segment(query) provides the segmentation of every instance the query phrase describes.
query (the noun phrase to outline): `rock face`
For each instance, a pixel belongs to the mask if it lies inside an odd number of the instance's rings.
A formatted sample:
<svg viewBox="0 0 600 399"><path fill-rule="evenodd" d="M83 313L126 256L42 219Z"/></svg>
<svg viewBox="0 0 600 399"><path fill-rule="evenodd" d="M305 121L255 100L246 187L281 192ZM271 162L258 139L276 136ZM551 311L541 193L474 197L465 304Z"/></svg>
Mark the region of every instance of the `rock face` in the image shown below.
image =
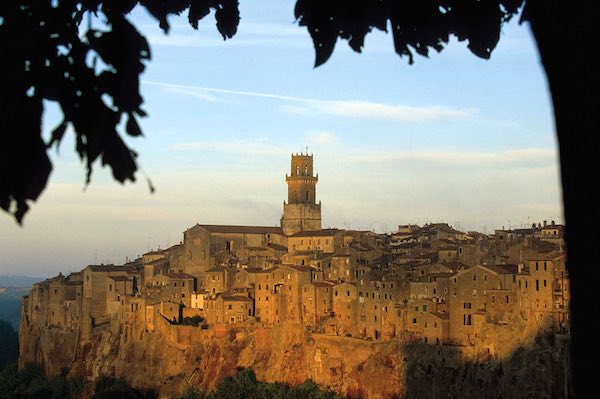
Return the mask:
<svg viewBox="0 0 600 399"><path fill-rule="evenodd" d="M568 340L555 335L538 337L529 347L517 349L512 356L504 359L481 359L475 363L464 347L436 346L419 343L379 342L321 334L312 334L297 324L284 324L271 327L256 323L212 326L208 329L193 326L173 325L164 319L157 320L153 331L117 318L93 329L90 334L82 334L77 330L43 326L23 320L20 327L20 366L32 361L41 364L48 375L67 372L93 381L102 376L124 377L134 387L155 389L165 396L181 393L187 386L206 391L214 388L224 377L234 374L237 367L252 367L259 380L284 382L295 386L310 378L323 387L351 397L378 398L408 397L421 398L474 397L563 397L568 391Z"/></svg>

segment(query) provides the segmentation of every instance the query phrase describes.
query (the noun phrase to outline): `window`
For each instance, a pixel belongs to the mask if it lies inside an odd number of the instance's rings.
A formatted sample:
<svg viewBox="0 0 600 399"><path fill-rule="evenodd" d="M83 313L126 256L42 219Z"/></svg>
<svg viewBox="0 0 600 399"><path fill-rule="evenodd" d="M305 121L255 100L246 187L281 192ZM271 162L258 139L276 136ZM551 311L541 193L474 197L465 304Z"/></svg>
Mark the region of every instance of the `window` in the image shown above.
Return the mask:
<svg viewBox="0 0 600 399"><path fill-rule="evenodd" d="M539 267L538 262L535 262L535 270L538 271L539 269Z"/></svg>
<svg viewBox="0 0 600 399"><path fill-rule="evenodd" d="M228 306L228 310L232 310L232 306L230 303Z"/></svg>
<svg viewBox="0 0 600 399"><path fill-rule="evenodd" d="M185 287L185 282L182 282L182 287Z"/></svg>
<svg viewBox="0 0 600 399"><path fill-rule="evenodd" d="M547 271L547 262L544 261L544 271Z"/></svg>
<svg viewBox="0 0 600 399"><path fill-rule="evenodd" d="M423 304L425 305L422 305L422 311L425 312L427 311L427 305Z"/></svg>
<svg viewBox="0 0 600 399"><path fill-rule="evenodd" d="M464 303L463 306L464 309L471 309L471 303Z"/></svg>
<svg viewBox="0 0 600 399"><path fill-rule="evenodd" d="M415 306L415 311L418 312L419 311L419 307L417 306Z"/></svg>
<svg viewBox="0 0 600 399"><path fill-rule="evenodd" d="M113 292L112 291L112 284L109 284L109 291ZM55 289L55 293L56 295L56 291Z"/></svg>
<svg viewBox="0 0 600 399"><path fill-rule="evenodd" d="M334 294L335 296L339 296L338 295L337 289Z"/></svg>
<svg viewBox="0 0 600 399"><path fill-rule="evenodd" d="M464 314L463 317L463 324L466 325L471 325L471 315L469 314Z"/></svg>
<svg viewBox="0 0 600 399"><path fill-rule="evenodd" d="M509 301L509 297L507 294L506 298L506 302L508 305Z"/></svg>
<svg viewBox="0 0 600 399"><path fill-rule="evenodd" d="M540 280L536 279L536 291L539 291L539 281Z"/></svg>
<svg viewBox="0 0 600 399"><path fill-rule="evenodd" d="M477 280L477 276L475 273L473 276L473 281L476 281Z"/></svg>
<svg viewBox="0 0 600 399"><path fill-rule="evenodd" d="M350 296L350 292L348 289L347 294L348 298Z"/></svg>
<svg viewBox="0 0 600 399"><path fill-rule="evenodd" d="M484 274L483 278L484 276L484 281L487 281L487 274Z"/></svg>
<svg viewBox="0 0 600 399"><path fill-rule="evenodd" d="M413 318L412 320L413 324L416 324L417 322L417 318Z"/></svg>

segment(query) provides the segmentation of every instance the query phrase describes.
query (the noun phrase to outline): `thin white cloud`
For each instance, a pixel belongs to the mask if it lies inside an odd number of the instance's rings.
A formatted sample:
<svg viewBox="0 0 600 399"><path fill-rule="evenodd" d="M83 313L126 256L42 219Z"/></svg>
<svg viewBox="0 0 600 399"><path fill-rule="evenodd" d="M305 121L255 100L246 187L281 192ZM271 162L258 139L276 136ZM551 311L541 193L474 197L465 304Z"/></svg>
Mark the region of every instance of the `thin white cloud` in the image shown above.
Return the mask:
<svg viewBox="0 0 600 399"><path fill-rule="evenodd" d="M391 162L395 161L404 162L423 162L439 164L451 164L476 167L480 167L498 165L504 165L523 166L556 164L558 156L556 150L543 148L522 148L496 152L460 151L372 151L353 154L347 157L355 162L366 162L370 163L381 162Z"/></svg>
<svg viewBox="0 0 600 399"><path fill-rule="evenodd" d="M357 100L345 101L331 101L313 100L301 105L284 106L283 110L291 113L304 114L322 114L345 117L369 119L379 119L392 120L412 123L443 119L463 118L471 116L476 112L472 110L457 109L444 106L420 106L397 105Z"/></svg>
<svg viewBox="0 0 600 399"><path fill-rule="evenodd" d="M232 95L268 98L275 99L293 101L312 101L308 99L297 97L257 92L225 89L175 84L147 80L143 80L142 83L149 85L162 87L170 90L177 89L180 94L189 95L195 92L207 92Z"/></svg>
<svg viewBox="0 0 600 399"><path fill-rule="evenodd" d="M318 131L320 132L315 132L309 135L309 141L311 144L322 145L331 145L337 143L338 140L336 136L329 132L325 131Z"/></svg>
<svg viewBox="0 0 600 399"><path fill-rule="evenodd" d="M277 146L265 139L257 139L253 140L241 139L234 139L230 140L220 140L198 141L173 144L169 147L174 150L183 151L197 150L236 154L253 155L274 156L289 155L289 148Z"/></svg>
<svg viewBox="0 0 600 399"><path fill-rule="evenodd" d="M212 94L208 91L196 90L191 90L187 88L183 87L165 87L165 92L179 94L194 97L204 101L211 102L215 102L222 101L218 97Z"/></svg>
<svg viewBox="0 0 600 399"><path fill-rule="evenodd" d="M174 84L147 80L143 80L143 84L158 86L179 94L201 98L208 93L216 93L224 95L244 96L264 98L293 102L293 104L284 104L280 107L284 112L311 115L318 114L350 118L389 120L412 123L425 122L434 120L472 117L477 111L473 109L459 109L440 105L428 106L413 106L397 104L390 104L359 100L324 100L257 92Z"/></svg>

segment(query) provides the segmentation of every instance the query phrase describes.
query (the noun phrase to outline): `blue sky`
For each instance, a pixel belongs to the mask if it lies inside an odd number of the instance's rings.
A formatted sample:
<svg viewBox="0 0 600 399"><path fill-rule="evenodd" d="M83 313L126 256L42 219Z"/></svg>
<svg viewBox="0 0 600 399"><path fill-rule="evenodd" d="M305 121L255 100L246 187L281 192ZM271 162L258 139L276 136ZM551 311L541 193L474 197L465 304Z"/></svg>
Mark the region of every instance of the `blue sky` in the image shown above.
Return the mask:
<svg viewBox="0 0 600 399"><path fill-rule="evenodd" d="M558 161L550 101L545 80L528 27L514 22L504 28L500 42L489 61L477 58L455 39L441 54L433 53L429 59L417 56L413 66L393 53L392 37L378 31L367 36L363 54L352 53L346 42L339 42L329 62L314 70L314 54L309 34L293 22L293 1L242 2L239 32L232 40L222 41L211 16L202 21L198 32L186 24L187 17L171 18L172 32L166 37L144 10L136 10L131 18L150 41L153 57L142 77L142 93L149 116L140 121L146 137L127 140L139 152L142 171L136 184L119 185L111 180L109 171L96 166L90 187L84 187L85 171L73 152L73 137L66 137L58 154L53 150L55 168L46 192L26 217L23 229L5 215L0 221L0 273L47 275L79 269L90 263L109 262L120 263L153 248L163 248L181 241L183 231L196 223L277 225L286 193L284 178L291 154L307 147L315 156L315 170L320 174L316 197L323 202L323 226L391 231L399 224L446 221L458 228L483 231L552 219L562 222ZM61 119L55 106L46 104L45 134ZM150 195L143 174L153 180L157 193Z"/></svg>

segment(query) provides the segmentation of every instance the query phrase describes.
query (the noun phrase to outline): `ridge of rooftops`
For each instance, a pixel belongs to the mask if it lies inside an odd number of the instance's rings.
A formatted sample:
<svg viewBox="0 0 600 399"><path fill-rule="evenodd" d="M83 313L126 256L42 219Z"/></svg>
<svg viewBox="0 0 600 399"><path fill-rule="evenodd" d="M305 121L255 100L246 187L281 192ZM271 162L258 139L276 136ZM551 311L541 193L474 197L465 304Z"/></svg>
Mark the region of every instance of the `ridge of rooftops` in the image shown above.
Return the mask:
<svg viewBox="0 0 600 399"><path fill-rule="evenodd" d="M219 225L197 224L197 226L203 229L212 233L229 233L252 234L278 234L283 235L282 227L276 226L251 226L229 225Z"/></svg>
<svg viewBox="0 0 600 399"><path fill-rule="evenodd" d="M136 268L132 266L117 265L111 264L107 264L109 265L89 265L85 268L89 268L92 271L99 272L103 272L122 271L126 272L128 271L135 272Z"/></svg>
<svg viewBox="0 0 600 399"><path fill-rule="evenodd" d="M290 236L291 238L302 237L306 237L327 236L333 236L338 233L343 232L345 231L343 230L342 230L334 228L328 228L330 229L312 230L302 231L294 234Z"/></svg>

